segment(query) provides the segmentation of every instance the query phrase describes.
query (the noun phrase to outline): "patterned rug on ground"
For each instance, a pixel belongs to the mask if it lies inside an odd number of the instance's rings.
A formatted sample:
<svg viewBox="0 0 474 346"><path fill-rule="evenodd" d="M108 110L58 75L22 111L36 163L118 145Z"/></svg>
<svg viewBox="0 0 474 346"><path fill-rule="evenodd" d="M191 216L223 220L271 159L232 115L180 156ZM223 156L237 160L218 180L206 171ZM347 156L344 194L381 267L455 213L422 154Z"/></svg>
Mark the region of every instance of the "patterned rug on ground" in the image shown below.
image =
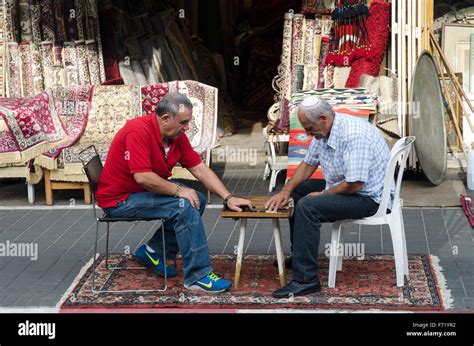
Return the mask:
<svg viewBox="0 0 474 346"><path fill-rule="evenodd" d="M461 195L461 201L463 208L465 214L468 219L471 226L474 227L474 209L473 207L471 198L467 196Z"/></svg>
<svg viewBox="0 0 474 346"><path fill-rule="evenodd" d="M217 294L210 294L198 291L189 291L183 287L181 263L178 259L179 276L168 280L168 291L155 293L109 293L95 294L91 292L92 274L92 260L88 263L76 278L62 299L60 305L61 309L93 308L97 309L118 308L144 308L229 309L280 309L284 308L313 309L317 308L330 309L370 309L393 310L444 310L450 307L450 294L444 287L444 278L435 256L421 255L409 255L410 279L402 289L395 285L395 272L393 255L370 255L361 260L346 258L343 263L343 270L337 274L337 287L330 290L327 286L328 259L321 255L319 259L320 277L323 286L321 292L291 299L273 299L271 292L279 288L278 271L272 264L276 256L264 255L245 255L243 261L239 289ZM120 269L112 272L105 270L105 256L101 255L99 259L98 272L96 279L96 289L120 290L129 289L157 289L162 287L164 280L149 269L129 270ZM212 261L215 272L232 281L235 267L235 255L212 255ZM120 265L137 266L137 262L123 255L110 255L109 266ZM444 303L441 295L441 291L444 295ZM287 278L292 277L289 271Z"/></svg>
<svg viewBox="0 0 474 346"><path fill-rule="evenodd" d="M343 270L337 274L337 287L332 289L327 287L327 271L329 264L327 257L320 256L319 260L321 281L323 286L321 292L291 299L273 299L271 292L279 288L278 271L273 265L276 256L262 255L245 255L243 261L239 289L217 294L186 290L181 283L183 279L180 260L178 260L179 277L168 280L168 291L153 293L103 293L98 295L91 292L92 276L92 260L84 267L61 300L61 309L103 308L143 308L230 309L282 309L286 308L309 309L369 309L392 310L444 310L449 308L451 302L450 293L444 287L444 278L435 256L421 255L409 255L410 279L403 288L395 286L395 267L392 255L367 256L363 259L344 259ZM105 269L105 255L97 258L98 264L95 287L110 290L139 289L155 289L163 287L163 279L149 269L137 270L117 270L112 273ZM214 270L228 280L232 280L235 267L235 255L212 255ZM110 255L109 266L137 266L135 260L123 255ZM287 278L292 277L289 271Z"/></svg>

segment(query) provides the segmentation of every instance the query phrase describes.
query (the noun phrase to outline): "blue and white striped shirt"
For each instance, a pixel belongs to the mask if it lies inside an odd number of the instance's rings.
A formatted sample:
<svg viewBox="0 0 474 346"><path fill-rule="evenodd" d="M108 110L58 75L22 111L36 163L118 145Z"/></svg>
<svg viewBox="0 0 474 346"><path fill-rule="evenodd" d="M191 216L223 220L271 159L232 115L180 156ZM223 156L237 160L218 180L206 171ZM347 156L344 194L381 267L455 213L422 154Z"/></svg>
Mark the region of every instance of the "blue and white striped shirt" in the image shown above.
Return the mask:
<svg viewBox="0 0 474 346"><path fill-rule="evenodd" d="M369 197L380 204L386 169L390 156L390 151L383 137L377 128L365 121L352 116L336 113L329 137L319 140L313 139L304 162L313 166L321 165L326 182L326 190L343 182L354 182L359 181L364 183L358 194Z"/></svg>

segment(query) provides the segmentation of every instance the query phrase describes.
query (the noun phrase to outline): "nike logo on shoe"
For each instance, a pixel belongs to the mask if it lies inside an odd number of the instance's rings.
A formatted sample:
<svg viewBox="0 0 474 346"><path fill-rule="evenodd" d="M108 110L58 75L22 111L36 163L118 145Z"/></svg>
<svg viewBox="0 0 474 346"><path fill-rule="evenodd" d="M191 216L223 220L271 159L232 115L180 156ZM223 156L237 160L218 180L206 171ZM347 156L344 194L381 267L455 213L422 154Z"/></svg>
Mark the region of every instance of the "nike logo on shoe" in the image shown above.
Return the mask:
<svg viewBox="0 0 474 346"><path fill-rule="evenodd" d="M208 284L198 281L196 282L206 287L206 288L210 288L208 289L212 288L212 282L208 283Z"/></svg>
<svg viewBox="0 0 474 346"><path fill-rule="evenodd" d="M152 263L156 266L159 264L160 260L158 259L155 260L145 249L145 253Z"/></svg>

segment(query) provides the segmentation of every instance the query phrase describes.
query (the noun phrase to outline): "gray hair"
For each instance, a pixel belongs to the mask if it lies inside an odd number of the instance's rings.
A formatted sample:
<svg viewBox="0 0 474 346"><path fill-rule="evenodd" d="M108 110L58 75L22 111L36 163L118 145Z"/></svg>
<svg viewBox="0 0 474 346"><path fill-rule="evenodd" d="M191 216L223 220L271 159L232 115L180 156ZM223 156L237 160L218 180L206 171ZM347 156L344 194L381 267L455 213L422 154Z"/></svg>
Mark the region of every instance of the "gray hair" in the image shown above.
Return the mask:
<svg viewBox="0 0 474 346"><path fill-rule="evenodd" d="M159 103L155 111L157 115L161 117L162 115L167 114L173 119L177 113L184 111L184 107L185 108L193 110L193 106L191 102L187 96L183 94L176 92L171 92L166 94Z"/></svg>
<svg viewBox="0 0 474 346"><path fill-rule="evenodd" d="M316 96L305 97L298 108L306 115L307 119L313 122L318 122L321 114L328 116L334 116L335 113L331 105L326 101Z"/></svg>

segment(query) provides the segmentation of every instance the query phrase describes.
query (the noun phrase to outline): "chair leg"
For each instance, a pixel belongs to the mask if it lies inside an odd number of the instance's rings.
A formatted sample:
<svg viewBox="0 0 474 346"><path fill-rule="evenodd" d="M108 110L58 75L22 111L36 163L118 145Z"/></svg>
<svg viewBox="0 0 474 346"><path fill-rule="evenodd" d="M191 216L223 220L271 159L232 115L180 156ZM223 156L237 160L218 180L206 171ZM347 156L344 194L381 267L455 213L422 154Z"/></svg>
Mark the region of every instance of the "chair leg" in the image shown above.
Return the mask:
<svg viewBox="0 0 474 346"><path fill-rule="evenodd" d="M276 183L275 184L276 180L277 171L273 170L272 169L271 174L269 186L269 192L272 192L274 187L275 187Z"/></svg>
<svg viewBox="0 0 474 346"><path fill-rule="evenodd" d="M211 204L211 202L212 194L210 190L208 190L207 193L207 203L210 204Z"/></svg>
<svg viewBox="0 0 474 346"><path fill-rule="evenodd" d="M280 224L279 219L275 218L272 219L273 225L273 232L277 257L278 268L279 274L280 286L283 287L286 285L285 274L284 256L283 253L281 238Z"/></svg>
<svg viewBox="0 0 474 346"><path fill-rule="evenodd" d="M167 270L166 268L167 264L166 259L166 247L165 240L164 223L162 219L161 229L162 237L162 251L165 269L164 272L164 282L165 280L164 288L160 291L164 291L163 292L167 290L168 286Z"/></svg>
<svg viewBox="0 0 474 346"><path fill-rule="evenodd" d="M263 179L264 181L267 180L270 173L270 166L267 160L264 172Z"/></svg>
<svg viewBox="0 0 474 346"><path fill-rule="evenodd" d="M400 223L401 227L402 245L403 252L404 266L404 274L407 278L408 280L409 276L409 269L408 258L406 241L406 237L404 225L403 215L401 207L400 208L398 213L399 215Z"/></svg>
<svg viewBox="0 0 474 346"><path fill-rule="evenodd" d="M94 246L93 263L92 283L92 287L91 289L93 293L99 293L95 288L96 267L98 265L96 264L97 258L97 252L98 242L99 226L99 222L100 221L96 220L96 237Z"/></svg>
<svg viewBox="0 0 474 346"><path fill-rule="evenodd" d="M240 275L241 267L243 254L245 235L246 230L247 220L246 218L243 218L239 221L241 222L240 227L240 232L238 245L236 266L234 280L234 288L238 290Z"/></svg>
<svg viewBox="0 0 474 346"><path fill-rule="evenodd" d="M339 228L339 243L344 249L344 236L345 234L344 229L344 225L342 222ZM337 271L342 271L342 265L344 253L342 251L338 253L337 260Z"/></svg>
<svg viewBox="0 0 474 346"><path fill-rule="evenodd" d="M96 266L96 257L98 245L99 235L99 223L97 220L96 225L96 231L95 252L93 265L92 284L92 289L91 289L94 294L109 293L142 293L159 292L163 292L167 290L168 286L168 278L166 270L164 276L164 288L160 289L134 290L105 290L99 289L98 291L95 287ZM108 265L109 241L109 235L110 231L109 224L107 221L106 256L106 268L110 271L109 278L115 270L123 269L128 270L142 270L146 268L142 266L138 267L118 266L114 266L110 269ZM161 221L162 223L161 228L163 243L163 257L166 265L166 246L165 241L164 224L162 219ZM137 222L135 222L133 227L136 227Z"/></svg>
<svg viewBox="0 0 474 346"><path fill-rule="evenodd" d="M108 271L109 269L108 263L109 253L109 236L110 226L109 222L107 222L106 241L106 267Z"/></svg>
<svg viewBox="0 0 474 346"><path fill-rule="evenodd" d="M399 217L394 215L388 218L392 241L394 253L396 272L396 280L398 288L404 286L404 263L403 242L401 232L401 228L400 221Z"/></svg>
<svg viewBox="0 0 474 346"><path fill-rule="evenodd" d="M333 225L331 240L330 251L329 262L328 285L329 288L335 288L337 270L338 260L338 252L340 241L340 236L341 232L342 224L341 222L334 222Z"/></svg>

